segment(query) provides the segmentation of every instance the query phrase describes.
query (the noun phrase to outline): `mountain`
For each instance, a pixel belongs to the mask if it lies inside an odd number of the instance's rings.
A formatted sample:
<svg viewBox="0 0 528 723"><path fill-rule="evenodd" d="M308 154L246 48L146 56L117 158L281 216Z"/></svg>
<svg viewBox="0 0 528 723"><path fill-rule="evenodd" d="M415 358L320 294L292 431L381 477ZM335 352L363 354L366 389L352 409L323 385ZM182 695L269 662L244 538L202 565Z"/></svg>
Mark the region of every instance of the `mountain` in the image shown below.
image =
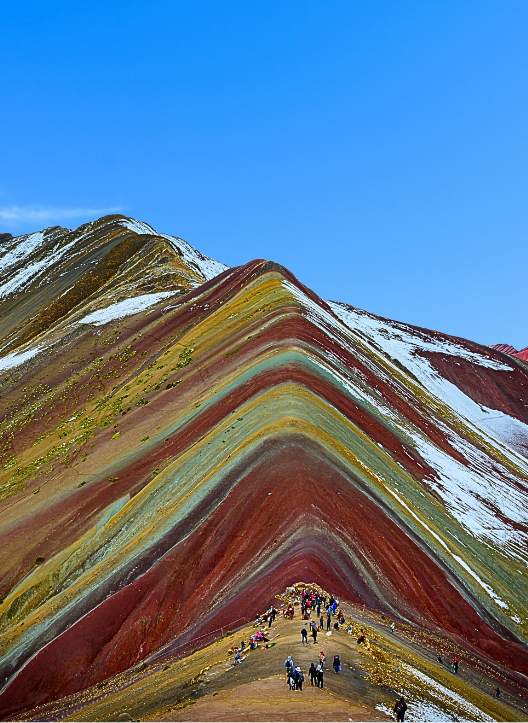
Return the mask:
<svg viewBox="0 0 528 723"><path fill-rule="evenodd" d="M323 301L279 264L259 259L231 269L200 254L184 241L122 216L109 216L71 231L59 227L1 242L1 287L0 414L1 452L0 712L6 717L87 689L142 663L179 655L197 638L204 647L223 629L242 626L294 581L310 579L347 602L443 638L494 669L506 685L526 687L528 672L528 369L520 359L469 341L385 319L342 303Z"/></svg>
<svg viewBox="0 0 528 723"><path fill-rule="evenodd" d="M528 346L518 352L512 345L505 344L497 344L489 346L491 348L527 361L528 361Z"/></svg>

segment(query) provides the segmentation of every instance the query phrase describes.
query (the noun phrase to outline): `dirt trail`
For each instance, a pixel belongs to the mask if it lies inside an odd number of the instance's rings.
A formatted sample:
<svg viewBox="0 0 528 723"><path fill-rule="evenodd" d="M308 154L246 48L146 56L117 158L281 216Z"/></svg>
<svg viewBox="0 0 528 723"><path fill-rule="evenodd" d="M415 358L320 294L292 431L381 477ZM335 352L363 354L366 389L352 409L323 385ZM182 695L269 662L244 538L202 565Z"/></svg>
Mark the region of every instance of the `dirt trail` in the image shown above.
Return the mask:
<svg viewBox="0 0 528 723"><path fill-rule="evenodd" d="M354 705L328 690L304 685L302 691L290 691L283 684L283 676L276 675L271 677L240 685L231 690L207 696L199 700L196 704L160 717L161 721L277 721L346 721L387 720L386 716L363 706Z"/></svg>
<svg viewBox="0 0 528 723"><path fill-rule="evenodd" d="M246 627L182 659L157 663L119 675L104 684L75 695L41 711L32 711L31 720L114 721L127 714L132 720L231 721L311 721L390 720L388 714L400 693L410 694L408 720L413 720L412 709L416 713L420 704L434 701L427 684L412 688L413 680L404 670L410 666L430 676L431 681L458 695L495 720L528 720L521 706L513 709L503 701L497 701L484 689L475 684L476 670L467 669L464 677L456 677L436 663L436 641L411 635L400 624L393 635L389 630L390 621L376 614L343 605L347 623L342 630L319 633L317 643L302 644L300 631L304 624L296 614L292 622L279 616L269 635L275 647L247 651L243 663L231 666L233 658L227 654L230 646L246 642L255 629ZM290 691L286 683L284 661L289 654L305 673L304 691ZM312 661L316 664L321 649L327 657L323 690L310 687L308 671ZM331 665L334 654L340 654L342 669L338 675L334 673ZM366 645L357 645L357 633L361 629L368 635ZM458 714L452 706L436 710ZM345 632L350 620L353 634ZM458 719L449 715L446 720Z"/></svg>

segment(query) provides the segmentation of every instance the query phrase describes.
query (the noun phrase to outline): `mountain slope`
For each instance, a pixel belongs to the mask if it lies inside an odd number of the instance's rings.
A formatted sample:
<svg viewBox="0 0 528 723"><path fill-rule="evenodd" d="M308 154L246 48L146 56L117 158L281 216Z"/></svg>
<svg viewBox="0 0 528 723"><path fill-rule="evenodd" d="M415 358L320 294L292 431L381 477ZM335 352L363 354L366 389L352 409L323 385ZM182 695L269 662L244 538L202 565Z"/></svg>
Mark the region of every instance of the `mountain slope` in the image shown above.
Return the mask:
<svg viewBox="0 0 528 723"><path fill-rule="evenodd" d="M11 284L2 312L5 327L0 427L3 474L0 482L2 566L0 621L0 705L5 715L73 693L148 659L173 655L198 635L205 644L216 629L249 617L293 580L310 578L347 600L439 632L504 666L518 680L528 675L527 627L528 373L522 362L480 345L380 318L343 304L323 301L280 266L260 259L230 270L133 220L110 216L73 233L58 229L12 242L5 284ZM22 281L21 242L39 271Z"/></svg>

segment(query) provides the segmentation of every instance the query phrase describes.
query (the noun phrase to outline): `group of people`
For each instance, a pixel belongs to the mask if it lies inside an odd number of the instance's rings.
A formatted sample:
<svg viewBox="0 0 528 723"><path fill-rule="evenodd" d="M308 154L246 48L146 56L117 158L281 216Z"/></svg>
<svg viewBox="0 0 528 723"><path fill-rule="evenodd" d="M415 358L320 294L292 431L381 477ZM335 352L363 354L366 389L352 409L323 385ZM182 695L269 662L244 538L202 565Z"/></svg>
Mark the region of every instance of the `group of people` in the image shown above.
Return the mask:
<svg viewBox="0 0 528 723"><path fill-rule="evenodd" d="M272 624L276 618L277 612L273 604L266 612L261 615L257 615L256 620L255 618L254 626L267 625L268 628L271 628Z"/></svg>
<svg viewBox="0 0 528 723"><path fill-rule="evenodd" d="M295 666L291 657L289 655L284 664L286 669L286 679L291 690L302 690L302 684L304 681L304 675L300 666ZM324 688L324 666L326 662L326 656L321 650L317 664L311 663L309 671L311 685L321 688ZM333 660L333 667L336 674L341 671L340 657L336 653Z"/></svg>
<svg viewBox="0 0 528 723"><path fill-rule="evenodd" d="M325 621L326 623L326 630L330 631L332 627L332 617L336 618L333 627L336 630L346 622L342 611L339 607L339 602L332 595L328 596L313 589L308 589L304 588L301 592L300 597L300 605L303 620L310 620L310 634L314 639L314 645L317 640L317 632L325 629ZM287 608L285 615L293 619L294 607L290 604ZM311 619L312 612L314 612L319 621L319 625ZM306 637L302 630L301 633L303 642L307 642L308 633L306 630Z"/></svg>

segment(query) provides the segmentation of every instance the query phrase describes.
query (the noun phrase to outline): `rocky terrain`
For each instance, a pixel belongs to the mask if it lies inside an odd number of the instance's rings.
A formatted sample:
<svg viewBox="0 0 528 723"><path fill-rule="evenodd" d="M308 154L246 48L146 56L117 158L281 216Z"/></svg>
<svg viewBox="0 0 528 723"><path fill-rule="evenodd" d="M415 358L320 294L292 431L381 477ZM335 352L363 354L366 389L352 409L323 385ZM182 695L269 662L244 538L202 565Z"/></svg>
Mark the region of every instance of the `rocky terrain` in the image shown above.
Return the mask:
<svg viewBox="0 0 528 723"><path fill-rule="evenodd" d="M202 255L184 241L122 216L110 216L72 231L56 228L0 242L0 412L1 456L0 709L3 717L26 715L146 665L163 665L215 644L219 631L244 626L278 593L295 581L312 579L347 602L350 614L389 616L407 629L461 650L509 690L518 707L527 682L528 367L522 358L461 339L381 318L345 304L321 300L283 267L260 259L232 269ZM432 680L424 651L412 666ZM121 703L91 719L110 721Z"/></svg>

